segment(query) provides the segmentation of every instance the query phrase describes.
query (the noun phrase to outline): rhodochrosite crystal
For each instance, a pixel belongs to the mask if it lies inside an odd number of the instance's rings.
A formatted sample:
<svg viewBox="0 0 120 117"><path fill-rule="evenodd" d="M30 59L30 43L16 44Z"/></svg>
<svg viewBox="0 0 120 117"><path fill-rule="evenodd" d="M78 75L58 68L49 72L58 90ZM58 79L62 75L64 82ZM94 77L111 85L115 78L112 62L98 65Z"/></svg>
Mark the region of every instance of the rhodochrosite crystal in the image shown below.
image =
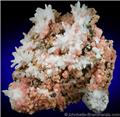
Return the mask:
<svg viewBox="0 0 120 117"><path fill-rule="evenodd" d="M81 100L84 102L89 109L96 113L99 113L105 110L109 101L108 95L109 95L108 89L111 81L116 57L116 52L113 48L113 40L106 40L102 34L102 30L96 26L96 22L98 21L99 17L96 13L95 8L88 8L84 5L80 6L79 2L74 5L76 6L71 5L71 13L67 13L63 15L55 10L51 5L45 5L45 9L37 8L33 18L29 18L34 24L33 26L27 34L24 33L24 38L20 41L22 45L19 48L15 47L16 52L13 52L14 60L13 59L11 67L15 66L15 70L13 73L13 82L9 86L8 90L2 91L9 97L12 109L18 112L27 113L31 114L39 110L48 109L55 109L57 108L62 111L71 103L75 103Z"/></svg>

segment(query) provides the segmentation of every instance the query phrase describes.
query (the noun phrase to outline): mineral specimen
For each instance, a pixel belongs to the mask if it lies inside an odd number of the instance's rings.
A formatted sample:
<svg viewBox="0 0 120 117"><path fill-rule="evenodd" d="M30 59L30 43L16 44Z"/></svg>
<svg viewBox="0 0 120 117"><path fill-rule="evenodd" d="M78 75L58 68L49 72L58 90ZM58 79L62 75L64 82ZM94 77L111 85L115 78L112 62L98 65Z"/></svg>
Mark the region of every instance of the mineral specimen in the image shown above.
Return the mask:
<svg viewBox="0 0 120 117"><path fill-rule="evenodd" d="M22 46L18 47L19 48L15 47L16 51L17 52L13 52L14 60L12 60L13 63L11 67L15 66L15 70L13 73L13 82L9 86L8 90L2 91L9 97L12 109L16 110L18 112L27 113L31 114L39 110L46 109L55 109L57 108L63 111L65 107L71 103L80 102L81 98L88 108L96 113L101 112L105 110L109 101L108 98L108 90L112 77L116 56L116 52L113 48L113 40L106 40L102 34L102 30L96 26L96 22L98 21L99 17L96 13L95 8L88 8L84 5L80 6L79 2L74 5L76 6L71 5L71 13L67 13L62 15L54 9L53 10L51 5L45 5L45 9L37 8L36 12L33 18L29 19L35 24L26 35L24 32L24 39L21 40Z"/></svg>

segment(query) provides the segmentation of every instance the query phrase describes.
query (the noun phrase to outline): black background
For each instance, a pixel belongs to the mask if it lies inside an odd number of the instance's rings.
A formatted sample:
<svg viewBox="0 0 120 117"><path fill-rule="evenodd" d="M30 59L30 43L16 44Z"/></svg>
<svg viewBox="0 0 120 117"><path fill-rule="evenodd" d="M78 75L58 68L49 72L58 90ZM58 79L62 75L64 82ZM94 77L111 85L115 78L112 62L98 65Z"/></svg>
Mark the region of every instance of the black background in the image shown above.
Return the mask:
<svg viewBox="0 0 120 117"><path fill-rule="evenodd" d="M8 43L14 47L16 44L20 46L19 41L23 36L22 37L22 32L26 32L27 33L32 26L33 25L29 20L30 17L33 17L36 9L38 7L44 8L44 4L51 4L52 6L52 8L57 9L59 12L66 13L66 12L71 10L70 5L68 4L73 4L77 2L67 2L69 1L63 2L64 1L58 2L59 1L53 2L39 2L33 1L35 2L30 1L28 2L2 2L2 17L1 21L2 31L2 53L4 56L4 49L7 48L8 44L7 40L8 40L9 36L12 40L13 37L17 39L16 40ZM102 28L104 32L106 38L111 39L113 39L115 42L114 48L117 50L117 54L120 55L119 52L120 54L120 2L108 2L102 1L104 2L99 1L95 2L96 1L82 1L81 4L85 4L84 3L89 7L92 7L96 9L98 14L100 15L100 19L98 23L97 22L98 27ZM7 117L9 116L14 117L14 116L18 117L29 116L25 114L20 114L12 110L11 110L9 102L7 97L4 96L2 92L2 104L1 102L2 110L2 117ZM107 110L104 112L107 113L120 113L120 94L116 94L114 98L112 98L112 102L109 104ZM38 112L30 116L42 117L42 116L46 117L50 116L49 117L63 116L65 114L63 113L58 112L50 110L48 111L44 111ZM70 105L65 111L66 112L76 112L81 113L79 112L86 113L88 112L93 113L90 111L83 105L82 110L79 109L82 107L78 106L81 104L77 103L79 104ZM3 85L2 83L2 89L4 89L8 87L8 84L5 84L5 82L2 78ZM117 66L119 66L120 64L119 60L117 58L118 63ZM114 87L114 90L120 90L116 88L118 87ZM120 72L118 71L118 69L116 73ZM117 82L115 81L113 80L113 82Z"/></svg>

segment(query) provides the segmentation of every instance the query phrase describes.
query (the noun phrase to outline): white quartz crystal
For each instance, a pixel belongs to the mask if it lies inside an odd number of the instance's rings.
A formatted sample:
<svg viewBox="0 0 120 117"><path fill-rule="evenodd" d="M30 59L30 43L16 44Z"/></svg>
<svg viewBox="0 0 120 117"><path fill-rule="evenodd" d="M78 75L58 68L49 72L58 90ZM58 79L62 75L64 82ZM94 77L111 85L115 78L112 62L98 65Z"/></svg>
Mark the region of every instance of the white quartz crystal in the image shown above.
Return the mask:
<svg viewBox="0 0 120 117"><path fill-rule="evenodd" d="M108 96L106 92L102 90L95 90L93 91L87 91L83 97L82 99L83 101L89 109L96 113L99 113L105 110L109 101Z"/></svg>

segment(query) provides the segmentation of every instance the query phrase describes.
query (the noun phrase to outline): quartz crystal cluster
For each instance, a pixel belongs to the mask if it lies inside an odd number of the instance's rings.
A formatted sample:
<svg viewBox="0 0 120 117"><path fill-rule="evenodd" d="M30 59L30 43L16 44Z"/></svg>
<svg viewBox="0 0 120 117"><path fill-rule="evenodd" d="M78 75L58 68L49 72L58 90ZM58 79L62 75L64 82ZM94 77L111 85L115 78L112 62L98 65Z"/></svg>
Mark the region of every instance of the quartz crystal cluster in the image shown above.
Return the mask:
<svg viewBox="0 0 120 117"><path fill-rule="evenodd" d="M111 82L116 56L116 52L113 48L113 41L105 38L101 29L97 27L96 23L99 18L94 8L88 8L84 5L81 6L78 1L75 5L71 5L71 12L62 15L54 9L53 10L51 5L45 5L45 9L37 8L33 18L29 18L34 24L33 26L27 34L23 33L25 37L20 41L22 45L19 47L15 47L16 52L13 52L14 60L10 61L13 63L10 67L15 67L15 70L12 75L14 80L9 86L8 90L3 91L5 95L9 97L12 109L18 112L27 113L31 114L39 110L48 109L58 109L62 111L71 103L75 103L82 100L89 109L96 113L99 113L105 110L109 101L108 95L109 95L108 89Z"/></svg>

